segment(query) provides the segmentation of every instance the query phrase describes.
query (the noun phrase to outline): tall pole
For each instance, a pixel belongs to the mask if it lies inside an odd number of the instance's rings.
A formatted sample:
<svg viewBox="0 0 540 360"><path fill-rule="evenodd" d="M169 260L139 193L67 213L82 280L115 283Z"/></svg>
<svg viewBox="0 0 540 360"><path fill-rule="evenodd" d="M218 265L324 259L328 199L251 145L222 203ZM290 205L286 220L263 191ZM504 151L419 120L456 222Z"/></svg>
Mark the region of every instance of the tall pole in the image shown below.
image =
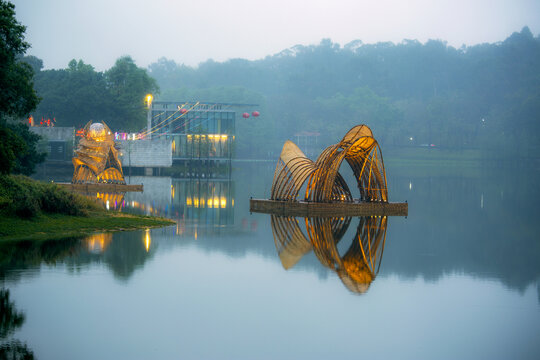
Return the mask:
<svg viewBox="0 0 540 360"><path fill-rule="evenodd" d="M152 120L151 114L152 110L151 105L150 103L148 107L147 118L147 139L150 140L151 138L151 127L152 129L151 118Z"/></svg>
<svg viewBox="0 0 540 360"><path fill-rule="evenodd" d="M147 135L146 135L148 140L151 140L152 117L152 102L153 98L152 94L147 94L145 99L148 107L147 118Z"/></svg>
<svg viewBox="0 0 540 360"><path fill-rule="evenodd" d="M128 148L129 164L129 185L131 182L131 144L128 139Z"/></svg>

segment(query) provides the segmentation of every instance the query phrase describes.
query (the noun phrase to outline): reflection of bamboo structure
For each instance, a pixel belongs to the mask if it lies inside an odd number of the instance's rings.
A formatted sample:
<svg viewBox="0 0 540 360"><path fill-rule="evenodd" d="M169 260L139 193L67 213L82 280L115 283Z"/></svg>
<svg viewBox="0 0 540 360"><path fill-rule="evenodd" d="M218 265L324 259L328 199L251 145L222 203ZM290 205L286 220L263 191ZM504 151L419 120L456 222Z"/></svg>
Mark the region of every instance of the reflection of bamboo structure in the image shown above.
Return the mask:
<svg viewBox="0 0 540 360"><path fill-rule="evenodd" d="M303 185L306 184L305 200L314 202L353 201L351 193L345 181L338 171L344 159L351 167L360 189L360 201L369 201L388 202L386 177L381 152L377 142L374 138L371 130L365 125L358 125L350 130L339 143L326 148L315 162L307 158L301 150L291 141L287 141L284 145L275 171L271 193L271 199L292 201L297 199L298 194Z"/></svg>
<svg viewBox="0 0 540 360"><path fill-rule="evenodd" d="M96 253L103 253L112 240L112 233L101 233L99 234L94 234L84 239L84 243L89 252Z"/></svg>
<svg viewBox="0 0 540 360"><path fill-rule="evenodd" d="M97 192L96 195L96 199L102 203L107 209L108 210L111 208L115 210L119 210L122 206L122 203L124 199L125 193L103 193Z"/></svg>
<svg viewBox="0 0 540 360"><path fill-rule="evenodd" d="M117 150L115 147L114 135L105 123L94 123L88 122L83 130L83 138L80 140L76 155L72 160L75 168L72 183L102 183L125 184L123 173Z"/></svg>
<svg viewBox="0 0 540 360"><path fill-rule="evenodd" d="M347 230L352 218L331 218L327 217L305 218L305 222L308 238L304 235L296 218L292 217L283 217L272 215L271 222L276 248L283 266L286 270L293 267L305 254L312 250L323 265L336 272L346 287L353 292L362 293L366 291L378 272L382 258L386 235L387 217L374 216L361 218L353 241L346 253L342 256L338 253L337 245Z"/></svg>

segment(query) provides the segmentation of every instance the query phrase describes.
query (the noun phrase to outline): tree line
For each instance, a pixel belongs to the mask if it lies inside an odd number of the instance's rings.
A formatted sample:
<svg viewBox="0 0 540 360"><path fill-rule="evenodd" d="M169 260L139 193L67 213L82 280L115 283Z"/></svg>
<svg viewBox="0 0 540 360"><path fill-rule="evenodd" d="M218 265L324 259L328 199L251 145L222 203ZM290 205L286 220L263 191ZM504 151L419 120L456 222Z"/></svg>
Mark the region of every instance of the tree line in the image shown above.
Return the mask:
<svg viewBox="0 0 540 360"><path fill-rule="evenodd" d="M21 60L31 65L34 71L35 88L42 101L32 113L36 123L42 120L52 119L56 126L74 126L78 128L83 126L89 121L105 121L111 128L127 131L137 131L144 127L146 120L146 114L144 98L147 93L157 94L160 90L155 80L148 75L146 70L137 66L131 56L124 56L116 60L115 65L105 72L96 71L92 65L86 63L82 60L71 60L65 69L42 70L43 66L42 60L33 56L26 56Z"/></svg>
<svg viewBox="0 0 540 360"><path fill-rule="evenodd" d="M383 146L432 146L450 149L477 149L500 156L538 157L540 147L540 36L535 37L526 27L500 42L455 48L439 40L431 40L423 44L415 40L406 40L398 44L390 43L365 44L358 40L342 46L326 39L315 45L299 45L263 59L254 61L235 59L220 63L209 60L193 68L163 57L149 66L149 74L157 80L162 92L160 98L168 100L192 100L242 102L259 102L263 110L259 119L237 120L237 128L240 133L255 129L256 136L243 137L245 150L263 157L268 150L278 152L285 139L294 139L294 135L303 131L320 133L320 144L335 143L353 125L363 123L369 125Z"/></svg>
<svg viewBox="0 0 540 360"><path fill-rule="evenodd" d="M232 59L224 62L206 61L194 68L162 57L145 69L137 66L130 56L120 57L109 70L101 72L82 60L71 60L64 69L44 70L42 60L34 56L23 56L29 46L24 40L24 26L15 21L13 4L2 0L2 15L12 31L11 44L2 44L0 79L3 89L14 89L0 92L0 134L4 140L0 146L2 162L28 152L27 163L41 160L36 152L22 150L30 140L22 126L8 120L33 115L35 123L51 118L56 126L82 127L89 120L104 121L116 131L137 131L143 129L146 122L144 96L150 92L159 100L258 104L261 117L243 119L238 108L236 146L238 157L275 157L285 140L303 132L317 135L317 146L323 147L336 142L352 126L363 123L369 125L383 147L423 146L457 150L476 149L494 156L538 158L540 146L540 36L535 37L527 27L500 42L455 48L439 40L431 40L423 44L415 40L405 40L400 43L363 44L359 39L342 46L326 38L316 45L299 45L259 60ZM22 162L18 160L7 167L12 170Z"/></svg>
<svg viewBox="0 0 540 360"><path fill-rule="evenodd" d="M149 92L156 94L158 100L239 103L256 103L261 114L259 118L243 119L239 114L244 111L237 107L237 156L275 157L286 139L295 140L295 135L304 132L320 134L316 142L321 147L334 143L353 125L364 123L370 126L383 147L424 146L456 150L477 149L497 157L537 157L540 147L540 38L525 27L501 42L454 48L439 40L431 40L423 44L415 40L405 40L398 44L390 43L365 44L358 40L342 46L326 39L315 45L299 45L260 60L233 59L225 62L205 61L195 68L161 57L146 69L139 68L129 56L120 58L112 68L101 73L81 60L72 60L66 69L42 70L41 60L33 57L23 58L35 69L35 89L42 100L35 112L36 119L55 117L57 125L81 126L89 120L104 120L116 130L137 131L145 126L144 95Z"/></svg>

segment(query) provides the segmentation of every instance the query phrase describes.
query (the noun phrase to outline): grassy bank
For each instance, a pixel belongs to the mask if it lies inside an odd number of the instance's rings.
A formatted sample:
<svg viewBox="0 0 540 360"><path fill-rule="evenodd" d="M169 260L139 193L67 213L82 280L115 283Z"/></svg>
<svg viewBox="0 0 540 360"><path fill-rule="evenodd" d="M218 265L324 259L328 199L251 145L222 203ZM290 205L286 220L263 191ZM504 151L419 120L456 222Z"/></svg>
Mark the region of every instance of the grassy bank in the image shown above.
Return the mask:
<svg viewBox="0 0 540 360"><path fill-rule="evenodd" d="M93 201L83 196L68 192L53 184L38 182L23 176L6 175L0 177L0 240L66 238L64 237L79 236L96 232L128 230L169 225L174 224L173 220L146 216L140 216L107 211Z"/></svg>

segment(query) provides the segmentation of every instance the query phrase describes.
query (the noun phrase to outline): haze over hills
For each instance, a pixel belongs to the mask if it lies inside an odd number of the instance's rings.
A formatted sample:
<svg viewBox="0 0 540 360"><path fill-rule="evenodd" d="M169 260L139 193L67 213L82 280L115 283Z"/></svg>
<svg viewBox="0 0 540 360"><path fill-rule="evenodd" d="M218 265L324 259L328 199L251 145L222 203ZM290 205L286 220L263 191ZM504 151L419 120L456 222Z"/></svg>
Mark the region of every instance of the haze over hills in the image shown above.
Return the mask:
<svg viewBox="0 0 540 360"><path fill-rule="evenodd" d="M235 59L223 62L207 61L196 67L187 66L163 57L150 65L147 71L137 67L131 58L123 56L111 70L99 73L82 59L65 69L40 71L39 59L27 57L37 71L34 85L42 99L34 117L55 118L58 125L82 126L89 118L106 120L114 128L136 131L144 127L145 119L143 97L146 92L159 92L156 98L160 100L202 101L236 103L257 103L261 116L256 119L237 119L237 154L241 156L263 157L279 152L282 142L302 131L318 133L321 146L331 142L354 124L365 123L371 126L383 147L432 145L449 149L478 149L484 154L501 154L505 156L536 157L539 149L540 109L540 38L525 27L501 42L457 48L449 46L443 41L431 40L423 44L415 40L407 40L397 44L389 43L365 44L355 41L342 46L326 39L315 45L299 45L260 60ZM113 68L123 88L113 93L110 78ZM140 104L138 109L133 109L132 103Z"/></svg>

